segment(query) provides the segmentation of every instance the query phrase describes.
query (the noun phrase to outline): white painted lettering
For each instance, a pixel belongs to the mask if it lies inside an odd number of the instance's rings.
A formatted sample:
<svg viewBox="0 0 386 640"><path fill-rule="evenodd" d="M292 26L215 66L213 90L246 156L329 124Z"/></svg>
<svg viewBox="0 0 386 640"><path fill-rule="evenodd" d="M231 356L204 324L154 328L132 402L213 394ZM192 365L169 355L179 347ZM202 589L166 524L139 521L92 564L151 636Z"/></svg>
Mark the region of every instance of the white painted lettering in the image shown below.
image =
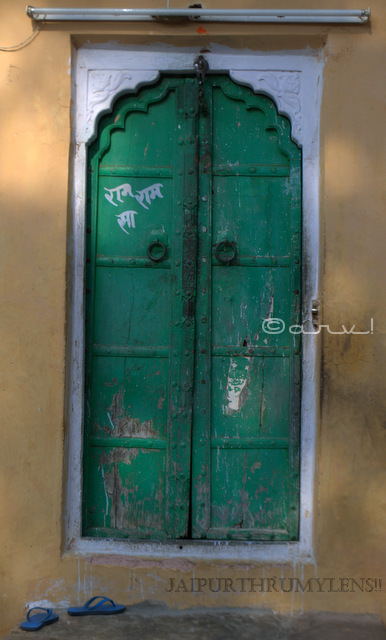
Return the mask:
<svg viewBox="0 0 386 640"><path fill-rule="evenodd" d="M130 184L128 183L123 184L111 189L105 187L105 198L114 206L118 206L118 202L123 202L123 198L129 196L136 199L143 208L148 209L145 202L149 205L151 205L151 201L157 197L162 199L163 197L161 190L163 183L156 183L134 193Z"/></svg>
<svg viewBox="0 0 386 640"><path fill-rule="evenodd" d="M124 212L117 216L117 221L121 229L129 236L129 232L124 228L126 224L128 229L135 228L135 220L134 216L138 214L136 213L138 212L131 210Z"/></svg>

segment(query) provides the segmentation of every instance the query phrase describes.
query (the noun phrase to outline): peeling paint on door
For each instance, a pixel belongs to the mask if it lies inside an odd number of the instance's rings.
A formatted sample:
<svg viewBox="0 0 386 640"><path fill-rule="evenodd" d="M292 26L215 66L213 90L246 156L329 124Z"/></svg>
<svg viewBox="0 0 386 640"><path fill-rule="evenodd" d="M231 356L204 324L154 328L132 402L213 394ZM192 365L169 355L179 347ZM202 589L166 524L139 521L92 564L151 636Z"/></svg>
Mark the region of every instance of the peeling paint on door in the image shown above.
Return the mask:
<svg viewBox="0 0 386 640"><path fill-rule="evenodd" d="M157 432L153 429L153 420L139 422L140 420L129 415L126 416L124 402L124 394L121 389L118 394L114 394L112 403L107 414L111 425L112 423L116 437L135 437L142 438L157 437Z"/></svg>
<svg viewBox="0 0 386 640"><path fill-rule="evenodd" d="M226 414L231 415L235 412L240 412L245 403L249 393L249 374L251 363L251 358L247 357L230 358L229 369L227 379L226 391L228 404L224 408Z"/></svg>
<svg viewBox="0 0 386 640"><path fill-rule="evenodd" d="M119 464L122 463L129 466L138 454L138 449L116 449L109 453L105 453L100 456L99 465L102 474L106 499L106 508L105 519L108 514L110 521L110 527L120 529L125 528L127 516L127 511L126 507L128 502L128 489L123 484L122 478L120 474Z"/></svg>

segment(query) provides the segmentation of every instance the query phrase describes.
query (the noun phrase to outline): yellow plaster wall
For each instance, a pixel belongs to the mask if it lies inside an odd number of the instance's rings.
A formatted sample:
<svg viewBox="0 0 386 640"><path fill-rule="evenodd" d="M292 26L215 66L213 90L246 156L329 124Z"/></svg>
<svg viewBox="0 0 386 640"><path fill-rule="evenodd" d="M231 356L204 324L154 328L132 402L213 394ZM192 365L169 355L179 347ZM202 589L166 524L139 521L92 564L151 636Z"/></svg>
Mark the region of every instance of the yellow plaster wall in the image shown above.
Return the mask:
<svg viewBox="0 0 386 640"><path fill-rule="evenodd" d="M372 581L365 583L365 592L339 578L386 578L386 504L385 387L384 378L386 305L384 291L386 217L385 212L385 1L373 0L371 26L349 27L264 25L210 25L209 34L197 35L196 26L144 25L66 25L45 27L30 45L16 52L0 51L0 120L1 300L0 381L1 415L0 470L0 637L24 616L25 603L44 600L59 603L78 602L103 591L120 602L133 603L149 597L176 607L205 606L236 606L271 607L278 611L317 610L378 613L386 620L385 588ZM254 564L197 563L188 559L149 561L149 560L61 557L64 409L66 240L69 187L71 80L70 74L71 36L79 44L89 39L144 43L163 40L171 44L221 42L237 48L287 49L324 44L325 59L321 130L321 246L323 323L335 327L355 325L365 331L374 317L373 336L335 336L322 333L322 388L317 453L315 528L315 566L268 566ZM21 43L31 32L31 22L25 15L25 1L11 0L0 6L0 47ZM287 593L290 583L267 582L268 577L306 580L317 577L335 578L335 582L311 583L304 594L299 586ZM336 1L309 0L307 8L337 8ZM213 0L205 7L231 7L233 2ZM288 8L303 8L304 2L280 2L276 5ZM107 6L107 2L83 0L82 6ZM51 6L77 6L79 2L50 2ZM243 0L239 7L255 8L254 0ZM340 0L339 8L353 8L350 0ZM191 577L201 591L191 592ZM138 6L118 0L114 6ZM175 0L169 6L185 6L189 4ZM258 7L269 8L272 2L265 0ZM167 6L154 0L146 6Z"/></svg>

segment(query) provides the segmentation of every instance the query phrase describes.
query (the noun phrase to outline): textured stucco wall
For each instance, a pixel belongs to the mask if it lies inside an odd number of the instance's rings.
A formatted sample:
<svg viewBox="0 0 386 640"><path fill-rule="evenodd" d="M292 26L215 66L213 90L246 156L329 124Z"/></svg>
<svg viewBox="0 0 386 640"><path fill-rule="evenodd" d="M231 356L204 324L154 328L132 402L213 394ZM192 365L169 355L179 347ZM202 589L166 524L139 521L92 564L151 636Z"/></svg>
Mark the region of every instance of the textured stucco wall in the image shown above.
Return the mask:
<svg viewBox="0 0 386 640"><path fill-rule="evenodd" d="M0 637L23 615L25 603L46 601L63 604L86 600L92 594L104 592L122 602L131 603L147 598L162 600L173 607L208 606L264 606L283 612L309 609L386 614L384 592L374 580L365 581L363 591L345 578L383 579L386 571L385 422L384 376L385 324L384 270L385 206L385 34L386 12L383 0L373 0L371 25L355 27L244 25L204 25L209 34L197 34L197 25L66 25L45 27L30 45L16 52L0 52L1 112L0 129L1 167L0 180L1 222L1 319L0 574ZM206 563L183 559L159 561L104 557L78 559L62 555L62 469L63 465L66 295L66 243L69 195L71 80L70 72L71 35L77 45L88 40L145 43L161 41L177 45L216 42L239 48L293 49L323 45L325 57L321 127L321 205L322 321L336 330L343 323L365 332L374 318L374 335L338 336L322 332L322 382L317 454L315 529L315 564L302 566L267 566L253 563ZM0 7L0 46L16 45L31 33L31 22L25 15L25 2L14 0ZM288 578L299 578L304 586L308 578L335 578L335 581L310 581L304 591ZM334 2L311 0L308 8L337 8ZM82 6L107 6L102 2L83 0ZM206 7L231 6L232 2L213 2ZM340 0L339 8L353 8L350 0ZM252 7L256 3L244 0L242 7ZM303 7L303 2L292 3L290 8ZM56 6L78 4L51 2ZM114 6L130 6L117 0ZM189 4L175 1L174 7ZM270 7L267 0L258 6Z"/></svg>

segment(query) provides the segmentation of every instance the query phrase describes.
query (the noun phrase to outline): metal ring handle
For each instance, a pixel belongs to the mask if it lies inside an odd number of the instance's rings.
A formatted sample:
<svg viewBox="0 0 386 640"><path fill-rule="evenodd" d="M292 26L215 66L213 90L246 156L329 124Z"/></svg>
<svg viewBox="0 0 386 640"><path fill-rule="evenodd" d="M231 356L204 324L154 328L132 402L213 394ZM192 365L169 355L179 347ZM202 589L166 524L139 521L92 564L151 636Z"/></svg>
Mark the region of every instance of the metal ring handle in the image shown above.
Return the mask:
<svg viewBox="0 0 386 640"><path fill-rule="evenodd" d="M215 256L218 261L227 264L231 262L235 257L236 251L235 243L226 240L218 243L215 247ZM231 253L224 255L220 255L220 249L227 247L232 249Z"/></svg>
<svg viewBox="0 0 386 640"><path fill-rule="evenodd" d="M147 251L148 256L152 261L157 262L161 261L165 256L166 254L167 248L165 244L161 241L157 239L157 240L152 241L148 246ZM152 249L157 246L161 246L162 248L162 252L158 255L156 255L152 254Z"/></svg>

